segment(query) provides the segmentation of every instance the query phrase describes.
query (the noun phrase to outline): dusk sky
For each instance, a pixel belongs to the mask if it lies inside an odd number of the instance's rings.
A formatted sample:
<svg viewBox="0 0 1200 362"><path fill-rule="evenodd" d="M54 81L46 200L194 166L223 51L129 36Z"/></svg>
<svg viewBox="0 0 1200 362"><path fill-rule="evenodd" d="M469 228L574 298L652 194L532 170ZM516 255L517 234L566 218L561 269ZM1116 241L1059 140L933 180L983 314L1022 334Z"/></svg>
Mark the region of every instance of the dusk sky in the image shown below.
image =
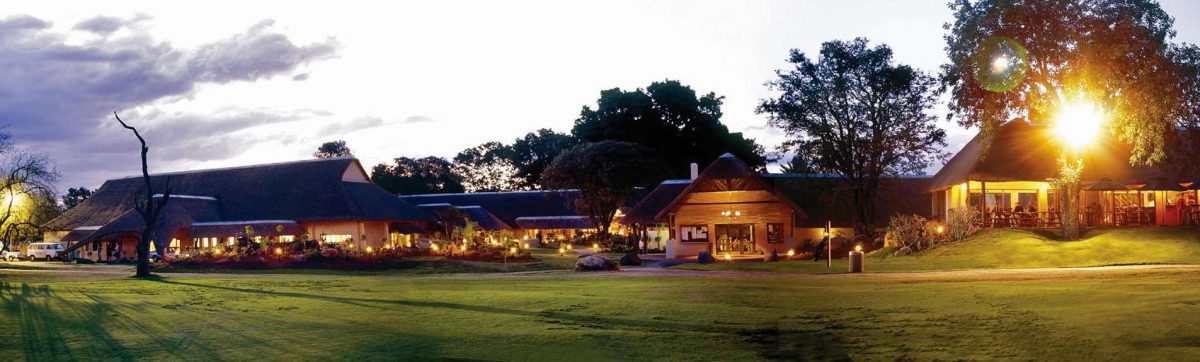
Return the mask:
<svg viewBox="0 0 1200 362"><path fill-rule="evenodd" d="M616 87L632 90L662 79L677 79L702 93L713 92L725 96L724 123L772 150L781 140L781 135L766 127L766 117L753 112L759 100L773 96L764 85L782 67L791 47L813 54L824 41L862 36L891 46L898 61L933 73L945 60L942 24L952 20L945 0L926 1L712 1L476 2L450 1L374 4L323 2L318 4L211 1L196 5L157 1L53 3L29 2L6 4L0 20L0 122L20 146L52 155L63 177L58 187L98 187L105 179L137 173L137 142L114 122L110 112L118 110L126 121L143 129L151 145L152 172L308 159L322 141L344 139L366 167L400 156L452 156L466 147L489 141L507 142L541 127L568 133L582 106L594 104L601 90ZM1176 18L1177 42L1200 43L1200 1L1163 1L1164 8ZM975 132L948 125L952 150L956 150Z"/></svg>

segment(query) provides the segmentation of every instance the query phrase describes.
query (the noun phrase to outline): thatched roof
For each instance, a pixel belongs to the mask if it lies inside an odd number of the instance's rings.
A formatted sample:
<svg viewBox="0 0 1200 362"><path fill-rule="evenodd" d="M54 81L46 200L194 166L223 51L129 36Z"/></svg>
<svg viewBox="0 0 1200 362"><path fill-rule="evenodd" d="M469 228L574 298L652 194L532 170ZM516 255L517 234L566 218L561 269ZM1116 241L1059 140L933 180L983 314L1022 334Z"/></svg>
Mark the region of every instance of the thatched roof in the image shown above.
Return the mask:
<svg viewBox="0 0 1200 362"><path fill-rule="evenodd" d="M418 208L430 214L434 215L444 224L450 216L450 209L455 210L468 220L475 222L481 229L490 231L507 230L512 230L510 226L482 207L476 205L460 206L456 206L446 203L435 203L431 204L423 204L417 205ZM461 226L465 224L462 218L452 220L456 226Z"/></svg>
<svg viewBox="0 0 1200 362"><path fill-rule="evenodd" d="M1155 178L1137 188L1139 191L1184 191L1188 189L1184 187L1179 182L1171 181L1165 178Z"/></svg>
<svg viewBox="0 0 1200 362"><path fill-rule="evenodd" d="M595 226L588 217L584 216L568 215L562 215L560 216L519 217L515 221L516 225L522 229L588 229L595 228Z"/></svg>
<svg viewBox="0 0 1200 362"><path fill-rule="evenodd" d="M998 127L988 148L982 135L978 135L969 142L942 167L929 184L929 191L934 191L961 184L967 180L988 182L1009 181L1043 181L1057 176L1058 145L1048 128L1033 125L1017 118ZM1131 148L1110 135L1103 135L1081 155L1085 164L1081 180L1085 182L1097 181L1106 178L1119 181L1130 181L1139 177L1145 171L1136 169L1129 164Z"/></svg>
<svg viewBox="0 0 1200 362"><path fill-rule="evenodd" d="M660 223L656 216L685 190L692 181L685 179L683 180L668 180L664 181L648 194L635 206L624 214L626 215L619 221L623 224L630 225L636 224L647 225Z"/></svg>
<svg viewBox="0 0 1200 362"><path fill-rule="evenodd" d="M799 221L799 226L808 227L823 227L827 221L831 221L834 227L853 227L854 209L852 205L852 195L842 179L836 175L822 174L764 174L763 177L767 180L782 194L794 203L808 211L808 218ZM876 214L873 225L885 227L892 215L899 214L914 214L929 217L932 209L930 195L926 192L930 178L926 176L884 176L880 180L875 201Z"/></svg>
<svg viewBox="0 0 1200 362"><path fill-rule="evenodd" d="M1088 191L1121 191L1128 190L1128 187L1125 185L1106 178L1099 181L1090 184L1084 187L1083 190Z"/></svg>
<svg viewBox="0 0 1200 362"><path fill-rule="evenodd" d="M574 202L579 196L579 190L546 190L538 191L487 192L443 194L409 195L400 197L413 205L437 205L441 204L457 206L479 206L508 226L519 228L527 228L517 222L517 218L530 217L547 217L582 216L575 210ZM635 196L626 202L626 207L633 207L646 194L644 189L639 188L635 191ZM582 228L592 228L590 225ZM533 225L528 222L524 225Z"/></svg>
<svg viewBox="0 0 1200 362"><path fill-rule="evenodd" d="M151 179L155 192L162 192L169 178L172 194L192 196L173 198L169 204L184 204L189 200L214 202L214 214L221 220L293 220L298 222L367 220L376 221L432 221L433 218L368 181L359 161L353 158L332 158L230 168L168 173L152 175ZM46 224L49 229L69 230L82 226L107 225L131 210L130 201L144 194L145 185L141 176L106 181L92 197ZM345 180L343 175L359 173L357 180Z"/></svg>
<svg viewBox="0 0 1200 362"><path fill-rule="evenodd" d="M806 219L808 215L804 209L782 194L766 181L746 163L730 153L726 153L710 164L681 192L655 215L654 219L661 220L692 192L711 192L734 191L761 190L767 191L775 195L782 201L790 206L798 219Z"/></svg>

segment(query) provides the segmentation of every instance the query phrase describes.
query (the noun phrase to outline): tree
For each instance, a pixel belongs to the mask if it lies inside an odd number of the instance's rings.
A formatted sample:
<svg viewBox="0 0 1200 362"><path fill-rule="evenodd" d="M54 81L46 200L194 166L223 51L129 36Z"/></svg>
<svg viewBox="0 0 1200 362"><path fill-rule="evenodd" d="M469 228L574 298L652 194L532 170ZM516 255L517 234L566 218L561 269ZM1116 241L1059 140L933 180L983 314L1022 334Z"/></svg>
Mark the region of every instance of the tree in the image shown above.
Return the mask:
<svg viewBox="0 0 1200 362"><path fill-rule="evenodd" d="M2 232L0 250L14 248L14 243L19 241L39 238L42 230L41 226L59 214L54 198L53 186L58 177L48 156L18 149L14 146L8 133L0 133L0 232Z"/></svg>
<svg viewBox="0 0 1200 362"><path fill-rule="evenodd" d="M1033 124L1054 125L1056 112L1073 103L1086 102L1103 109L1106 130L1134 147L1130 160L1133 165L1151 164L1165 159L1165 139L1173 132L1172 123L1182 112L1181 90L1178 70L1168 53L1168 40L1174 36L1173 19L1153 0L1067 0L1051 1L1029 0L955 0L950 5L956 20L947 26L946 48L950 62L942 66L942 83L950 92L950 116L964 126L980 128L986 140L990 138L999 124L1014 118L1023 118ZM1072 241L1079 237L1076 217L1063 217L1064 238ZM1076 197L1064 198L1064 214L1078 207ZM1062 169L1059 176L1065 176L1076 170ZM1060 164L1074 167L1075 162L1064 160ZM1070 156L1065 146L1062 158Z"/></svg>
<svg viewBox="0 0 1200 362"><path fill-rule="evenodd" d="M463 150L453 159L453 171L462 181L462 185L467 192L484 192L507 191L521 189L521 183L517 176L518 171L511 161L512 157L512 149L498 142L488 142L483 144Z"/></svg>
<svg viewBox="0 0 1200 362"><path fill-rule="evenodd" d="M781 146L798 154L792 159L818 172L838 174L847 185L859 230L864 234L873 235L877 192L880 176L922 172L935 161L944 158L945 132L937 126L931 111L939 95L935 78L909 66L893 64L892 49L885 45L869 47L867 39L859 38L852 41L830 41L822 44L819 57L815 61L798 50L792 50L789 62L796 66L790 70L777 72L780 78L767 85L780 93L779 98L763 100L757 112L768 114L770 125L781 129L791 138Z"/></svg>
<svg viewBox="0 0 1200 362"><path fill-rule="evenodd" d="M66 211L76 206L85 201L93 195L93 191L85 187L80 187L76 188L69 188L66 195L62 196L62 201Z"/></svg>
<svg viewBox="0 0 1200 362"><path fill-rule="evenodd" d="M608 240L610 227L617 210L634 196L635 188L652 186L660 177L661 164L653 155L653 150L632 143L613 141L603 141L596 143L580 145L560 154L545 170L542 176L542 184L550 188L579 189L579 196L572 201L577 212L588 216L597 228L597 234L603 240Z"/></svg>
<svg viewBox="0 0 1200 362"><path fill-rule="evenodd" d="M336 140L323 143L313 155L316 158L325 158L348 157L352 156L352 151L346 146L346 142L343 140Z"/></svg>
<svg viewBox="0 0 1200 362"><path fill-rule="evenodd" d="M1168 164L1175 167L1176 178L1180 176L1188 177L1194 180L1200 179L1200 164L1194 161L1195 156L1200 154L1200 46L1193 44L1173 46L1170 54L1174 62L1179 68L1182 111L1176 121L1176 127L1181 130L1176 135L1177 139L1168 141Z"/></svg>
<svg viewBox="0 0 1200 362"><path fill-rule="evenodd" d="M464 192L461 178L454 173L450 162L440 157L429 156L417 159L405 157L396 158L393 165L382 163L373 167L371 177L372 181L392 193L405 195L439 193L459 193Z"/></svg>
<svg viewBox="0 0 1200 362"><path fill-rule="evenodd" d="M577 145L579 141L574 137L567 134L557 133L550 129L540 129L535 132L531 132L516 140L511 146L510 161L517 169L516 175L520 183L520 188L527 189L536 189L540 188L541 175L546 167L561 153Z"/></svg>
<svg viewBox="0 0 1200 362"><path fill-rule="evenodd" d="M138 201L135 197L134 209L142 218L144 224L142 232L138 239L136 250L137 260L136 277L143 278L150 277L149 261L150 243L152 239L164 236L154 234L157 230L157 223L162 210L169 203L171 195L170 178L167 178L160 198L156 198L153 185L148 171L147 156L149 150L144 139L135 127L130 126L120 119L115 111L114 116L123 128L130 130L138 140L140 144L141 167L143 179L145 186L145 198ZM166 250L160 246L158 250Z"/></svg>
<svg viewBox="0 0 1200 362"><path fill-rule="evenodd" d="M731 132L720 121L722 114L720 109L723 99L710 92L700 97L691 88L676 81L668 80L661 82L654 82L644 90L624 91L617 88L602 91L595 109L584 105L571 133L582 142L595 142L611 140L633 143L654 150L667 168L664 177L685 178L689 176L689 164L695 162L705 165L728 151L752 166L760 168L765 166L762 147L738 132Z"/></svg>

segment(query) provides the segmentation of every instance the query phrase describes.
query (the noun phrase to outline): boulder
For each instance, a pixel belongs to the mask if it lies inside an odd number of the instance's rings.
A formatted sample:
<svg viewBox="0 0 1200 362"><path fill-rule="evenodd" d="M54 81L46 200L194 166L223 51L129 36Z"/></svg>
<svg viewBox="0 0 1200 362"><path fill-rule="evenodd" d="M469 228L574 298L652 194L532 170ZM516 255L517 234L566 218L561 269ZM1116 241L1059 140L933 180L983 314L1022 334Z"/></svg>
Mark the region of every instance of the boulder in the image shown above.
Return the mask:
<svg viewBox="0 0 1200 362"><path fill-rule="evenodd" d="M619 270L617 263L602 256L598 255L587 255L577 259L575 270L578 271L612 271Z"/></svg>
<svg viewBox="0 0 1200 362"><path fill-rule="evenodd" d="M619 259L619 264L622 266L639 266L643 264L639 256L634 252L627 253Z"/></svg>
<svg viewBox="0 0 1200 362"><path fill-rule="evenodd" d="M905 246L906 247L902 247L894 252L892 256L906 256L911 254L913 250L909 247Z"/></svg>
<svg viewBox="0 0 1200 362"><path fill-rule="evenodd" d="M76 264L81 264L90 265L95 264L95 261L90 259L84 258L75 258L74 260Z"/></svg>
<svg viewBox="0 0 1200 362"><path fill-rule="evenodd" d="M714 262L714 260L710 252L706 251L702 251L697 255L697 259L698 263L703 264L710 264Z"/></svg>

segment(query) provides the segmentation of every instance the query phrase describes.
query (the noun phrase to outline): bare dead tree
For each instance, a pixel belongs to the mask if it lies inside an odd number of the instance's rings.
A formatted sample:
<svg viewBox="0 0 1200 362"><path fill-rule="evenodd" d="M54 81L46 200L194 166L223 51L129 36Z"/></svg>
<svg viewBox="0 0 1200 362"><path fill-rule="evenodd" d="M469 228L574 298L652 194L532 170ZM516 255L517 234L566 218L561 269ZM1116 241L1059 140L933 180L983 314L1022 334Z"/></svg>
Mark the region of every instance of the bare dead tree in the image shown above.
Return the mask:
<svg viewBox="0 0 1200 362"><path fill-rule="evenodd" d="M149 268L149 254L150 243L155 236L155 232L160 213L170 200L171 193L169 177L166 180L162 197L156 200L152 182L148 172L147 155L149 150L144 139L135 127L130 126L120 119L118 114L114 110L114 116L123 127L133 132L140 143L141 170L145 186L145 198L139 202L134 202L134 208L142 218L144 225L141 235L138 240L136 248L137 256L137 262L136 277L142 278L151 276Z"/></svg>

